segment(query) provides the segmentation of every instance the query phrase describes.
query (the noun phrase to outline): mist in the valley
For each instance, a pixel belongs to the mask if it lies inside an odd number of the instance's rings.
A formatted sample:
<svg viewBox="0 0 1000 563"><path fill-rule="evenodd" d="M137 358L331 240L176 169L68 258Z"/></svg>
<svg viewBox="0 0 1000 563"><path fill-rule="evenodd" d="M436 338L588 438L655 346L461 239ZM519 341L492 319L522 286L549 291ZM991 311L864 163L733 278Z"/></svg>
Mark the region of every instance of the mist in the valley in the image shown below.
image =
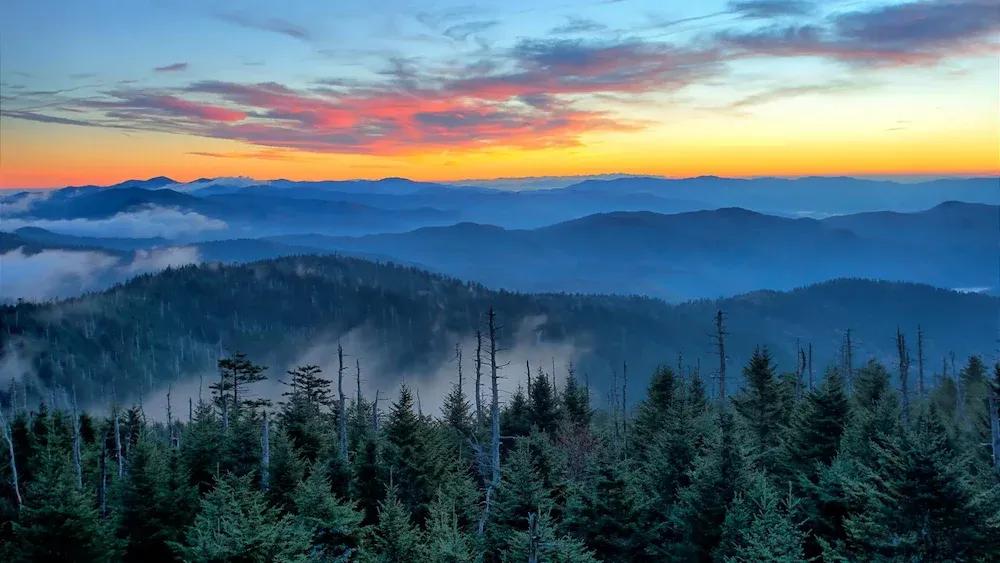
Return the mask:
<svg viewBox="0 0 1000 563"><path fill-rule="evenodd" d="M124 256L89 250L48 249L33 253L19 247L0 255L0 302L13 302L18 300L39 301L76 296L84 293L103 289L141 274L161 271L169 267L175 267L201 262L197 248L181 246L136 251Z"/></svg>
<svg viewBox="0 0 1000 563"><path fill-rule="evenodd" d="M458 380L459 365L456 348L422 368L398 369L392 366L385 349L362 327L341 335L331 334L305 347L294 361L282 366L268 366L267 379L248 387L247 398L267 398L276 405L285 399L282 395L290 389L281 382L287 379L286 371L297 366L318 365L323 371L323 377L332 381L332 389L336 397L338 369L338 342L344 352L344 392L350 402L356 397L359 365L361 390L365 400L372 401L378 393L380 411L387 412L398 396L401 385L406 385L419 400L419 409L426 414L439 415L444 399ZM575 340L552 342L541 340L539 329L545 322L545 316L533 316L523 319L501 336L498 354L498 385L501 404L507 402L517 389L527 384L526 363L530 364L533 379L539 367L551 378L553 366L558 385L563 385L569 367L588 351ZM173 416L187 416L189 401L196 405L199 399L209 400L211 395L209 385L216 382L218 372L207 370L201 373L159 388L142 396L128 399L135 404L141 404L146 415L158 420L165 420L167 412L167 393L169 389ZM454 336L453 340L462 353L463 390L470 403L474 405L476 338L465 334ZM484 333L482 356L483 363L481 380L483 399L488 404L490 389L490 366L487 352L489 343ZM249 354L251 361L260 360ZM91 405L95 410L103 407Z"/></svg>
<svg viewBox="0 0 1000 563"><path fill-rule="evenodd" d="M106 218L92 219L86 218L48 219L5 217L3 230L14 230L24 227L35 227L61 234L92 237L154 237L177 238L210 231L221 231L228 227L226 222L197 213L163 206L150 205L134 210L124 211Z"/></svg>

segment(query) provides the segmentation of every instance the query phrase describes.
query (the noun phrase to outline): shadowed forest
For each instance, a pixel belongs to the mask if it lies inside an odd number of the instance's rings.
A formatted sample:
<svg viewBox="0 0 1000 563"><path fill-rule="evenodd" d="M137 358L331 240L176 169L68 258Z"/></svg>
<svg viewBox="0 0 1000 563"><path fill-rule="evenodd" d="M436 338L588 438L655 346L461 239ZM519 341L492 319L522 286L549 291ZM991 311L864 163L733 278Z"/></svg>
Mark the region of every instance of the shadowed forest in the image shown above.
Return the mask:
<svg viewBox="0 0 1000 563"><path fill-rule="evenodd" d="M719 312L715 340L721 357L715 381L665 365L656 369L640 402L627 404L628 365L602 410L593 408L594 392L571 368L562 375L527 366L527 383L501 404L497 381L521 367L506 361L497 315L491 307L477 326L474 351L457 347L453 385L439 413L423 410L418 394L403 386L394 402L362 394L360 365L339 348L335 374L307 364L277 375L240 353L220 360L215 379L205 381L205 400L168 403L167 420L153 421L139 405L122 405L112 397L105 412L80 412L71 393L61 393L34 407L19 402L16 387L3 409L2 559L10 561L561 561L906 561L989 560L1000 557L1000 425L997 420L1000 371L974 356L933 378L925 365L921 339L913 346L897 332L898 363L890 366L853 357L849 339L843 359L809 382L803 361L792 373L779 373L767 348L758 348L744 366L727 365L725 317ZM253 390L269 377L279 380L286 390L277 402L261 398ZM727 394L726 375L744 380L739 393Z"/></svg>

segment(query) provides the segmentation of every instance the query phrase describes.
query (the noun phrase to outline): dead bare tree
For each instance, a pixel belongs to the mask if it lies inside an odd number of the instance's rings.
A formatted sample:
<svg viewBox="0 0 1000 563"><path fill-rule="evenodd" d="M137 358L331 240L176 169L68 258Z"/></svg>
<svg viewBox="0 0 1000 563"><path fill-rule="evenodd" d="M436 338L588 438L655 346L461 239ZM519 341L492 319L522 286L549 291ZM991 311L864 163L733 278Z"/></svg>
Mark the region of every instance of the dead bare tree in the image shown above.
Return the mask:
<svg viewBox="0 0 1000 563"><path fill-rule="evenodd" d="M918 365L918 379L917 383L918 387L918 397L922 400L925 396L926 392L924 372L924 363L925 359L923 343L923 333L922 326L918 325L917 330L917 351L918 355L917 359Z"/></svg>
<svg viewBox="0 0 1000 563"><path fill-rule="evenodd" d="M910 361L905 341L905 337L898 327L896 339L898 358L898 364L902 398L902 417L905 425L909 425L910 419L909 369Z"/></svg>
<svg viewBox="0 0 1000 563"><path fill-rule="evenodd" d="M77 488L82 490L83 486L80 425L80 421L76 394L74 385L72 394L73 396L72 406L73 428L73 441L72 445L73 451L73 459L76 476Z"/></svg>
<svg viewBox="0 0 1000 563"><path fill-rule="evenodd" d="M813 346L811 341L808 346L808 376L809 388L811 391L814 387L813 362Z"/></svg>
<svg viewBox="0 0 1000 563"><path fill-rule="evenodd" d="M16 462L15 453L10 423L3 410L2 406L0 406L0 430L7 445L12 484L19 510L23 502L21 496L19 484L19 477ZM12 397L11 402L13 411L13 403L14 399Z"/></svg>
<svg viewBox="0 0 1000 563"><path fill-rule="evenodd" d="M377 433L378 431L378 413L379 393L379 389L376 389L376 393L374 401L372 407L372 430Z"/></svg>
<svg viewBox="0 0 1000 563"><path fill-rule="evenodd" d="M476 339L477 343L475 361L475 403L477 423L477 428L482 428L484 420L483 415L481 389L482 361L482 330L477 326L476 333Z"/></svg>
<svg viewBox="0 0 1000 563"><path fill-rule="evenodd" d="M627 382L628 381L627 374L627 361L623 361L622 394L621 398L622 420L622 451L627 453L627 409L626 404Z"/></svg>
<svg viewBox="0 0 1000 563"><path fill-rule="evenodd" d="M845 334L844 341L842 345L842 354L844 370L845 383L848 390L853 389L853 346L851 334L852 333L851 329L846 329Z"/></svg>
<svg viewBox="0 0 1000 563"><path fill-rule="evenodd" d="M113 405L112 409L113 421L113 428L115 435L115 439L116 455L118 467L118 475L119 479L124 478L124 458L121 438L119 417L116 396L116 394L113 394Z"/></svg>
<svg viewBox="0 0 1000 563"><path fill-rule="evenodd" d="M490 459L489 463L490 479L487 485L484 509L478 524L478 534L481 538L485 531L485 527L490 513L494 493L501 480L500 451L500 416L499 403L498 372L507 364L499 365L497 359L498 347L497 343L499 327L496 322L495 310L491 306L488 312L489 355L491 375L491 394L490 417L491 429L490 438Z"/></svg>
<svg viewBox="0 0 1000 563"><path fill-rule="evenodd" d="M346 398L343 388L343 377L345 368L344 363L344 355L342 345L338 341L338 392L339 396L338 405L338 440L339 450L338 454L341 459L347 461L347 435L346 412Z"/></svg>
<svg viewBox="0 0 1000 563"><path fill-rule="evenodd" d="M994 377L989 390L988 402L991 430L991 439L994 468L1000 474L1000 362L994 366Z"/></svg>
<svg viewBox="0 0 1000 563"><path fill-rule="evenodd" d="M266 410L263 412L262 423L261 448L262 453L261 458L261 489L265 491L269 490L270 468L270 432L269 419Z"/></svg>
<svg viewBox="0 0 1000 563"><path fill-rule="evenodd" d="M722 310L717 310L715 325L716 331L714 338L716 342L717 352L719 356L718 389L718 398L720 407L725 408L726 392L726 364L725 337L728 333L724 329L724 314Z"/></svg>

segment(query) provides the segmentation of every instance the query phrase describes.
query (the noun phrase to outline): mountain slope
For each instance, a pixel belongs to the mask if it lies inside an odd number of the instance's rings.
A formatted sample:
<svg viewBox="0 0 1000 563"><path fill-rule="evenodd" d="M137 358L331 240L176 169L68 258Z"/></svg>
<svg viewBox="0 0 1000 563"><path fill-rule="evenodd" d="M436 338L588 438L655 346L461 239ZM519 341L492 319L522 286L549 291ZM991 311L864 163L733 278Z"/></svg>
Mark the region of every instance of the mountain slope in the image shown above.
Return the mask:
<svg viewBox="0 0 1000 563"><path fill-rule="evenodd" d="M276 238L280 242L328 250L374 253L422 265L433 270L495 287L523 291L574 291L596 293L638 293L674 300L729 295L759 288L785 289L838 277L863 277L920 282L947 287L976 287L993 285L995 271L990 255L995 252L996 226L982 217L998 212L994 206L949 203L921 213L898 215L906 225L880 230L878 217L846 216L822 221L771 216L736 208L665 215L646 212L603 213L534 230L506 230L498 227L466 223L445 227L422 228L408 233L376 235L354 238L300 235Z"/></svg>
<svg viewBox="0 0 1000 563"><path fill-rule="evenodd" d="M729 336L727 343L734 374L756 345L770 346L784 369L792 369L796 342L813 343L817 374L837 357L843 330L852 327L858 361L871 357L892 360L896 326L912 333L920 323L927 334L924 352L933 366L951 350L960 355L989 351L996 328L997 298L935 289L927 286L846 280L825 283L785 293L757 292L719 301L699 301L676 305L645 298L553 294L530 295L501 292L409 268L340 257L293 257L239 266L188 266L141 277L103 293L46 305L24 304L0 308L0 332L7 337L0 362L8 376L33 375L36 387L76 385L83 399L101 401L113 382L123 394L157 389L169 382L210 374L221 350L242 350L269 366L274 378L292 364L306 361L330 367L338 340L361 361L370 390L396 388L402 376L426 390L441 391L456 366L450 363L456 342L465 341L467 360L475 346L470 340L480 315L494 305L504 326L501 343L513 364L504 371L511 386L517 382L525 360L547 367L573 361L601 396L621 361L629 361L630 388L639 391L655 364L676 362L680 352L691 367L700 363L707 378L717 362L709 336L715 310L726 310Z"/></svg>

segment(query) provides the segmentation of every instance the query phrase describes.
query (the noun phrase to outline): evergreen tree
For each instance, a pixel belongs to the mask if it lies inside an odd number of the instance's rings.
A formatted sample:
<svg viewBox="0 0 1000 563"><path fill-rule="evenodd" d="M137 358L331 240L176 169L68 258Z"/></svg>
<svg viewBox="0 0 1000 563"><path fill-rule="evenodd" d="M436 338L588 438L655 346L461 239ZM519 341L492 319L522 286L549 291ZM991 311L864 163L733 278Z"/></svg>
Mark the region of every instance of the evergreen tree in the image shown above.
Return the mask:
<svg viewBox="0 0 1000 563"><path fill-rule="evenodd" d="M12 523L13 540L9 555L16 561L34 562L39 561L118 561L121 556L121 544L114 536L111 526L100 518L97 510L84 490L77 488L71 463L67 456L59 451L54 443L46 443L38 461L33 480L26 488L22 506L17 521ZM51 432L51 424L46 420L47 432Z"/></svg>
<svg viewBox="0 0 1000 563"><path fill-rule="evenodd" d="M453 499L439 493L430 506L427 527L422 548L423 555L422 559L431 563L463 563L474 560L474 539L461 528L459 515Z"/></svg>
<svg viewBox="0 0 1000 563"><path fill-rule="evenodd" d="M515 436L527 436L531 431L531 421L530 406L524 392L523 388L519 385L512 397L503 410L501 414L501 425L506 435Z"/></svg>
<svg viewBox="0 0 1000 563"><path fill-rule="evenodd" d="M162 451L145 431L130 453L128 474L120 484L118 504L118 535L127 541L125 561L173 561L167 543L178 540L180 532L190 519L188 515L195 509L194 499L181 475L170 476L177 469L168 467L167 457L171 455Z"/></svg>
<svg viewBox="0 0 1000 563"><path fill-rule="evenodd" d="M208 403L199 402L194 411L192 422L187 424L182 434L181 447L181 461L187 469L191 484L196 486L200 492L205 492L213 485L221 459L221 433L218 421L213 408Z"/></svg>
<svg viewBox="0 0 1000 563"><path fill-rule="evenodd" d="M305 473L305 461L299 457L298 453L282 429L282 426L271 432L270 463L270 477L266 493L270 503L283 509L288 508L292 502L291 493L296 490Z"/></svg>
<svg viewBox="0 0 1000 563"><path fill-rule="evenodd" d="M592 414L590 403L589 390L579 385L574 374L571 370L566 379L566 384L564 388L562 396L564 412L569 423L576 428L581 428L589 426L591 420Z"/></svg>
<svg viewBox="0 0 1000 563"><path fill-rule="evenodd" d="M531 425L545 432L553 432L558 425L561 413L559 407L558 399L546 374L539 368L537 375L532 382L529 397L529 418Z"/></svg>
<svg viewBox="0 0 1000 563"><path fill-rule="evenodd" d="M360 542L362 514L347 503L331 494L331 487L327 477L325 467L317 463L311 470L308 478L298 484L291 496L292 505L300 523L303 527L312 531L312 556L320 560L347 560L357 551Z"/></svg>
<svg viewBox="0 0 1000 563"><path fill-rule="evenodd" d="M249 476L225 476L218 481L214 489L206 494L202 500L201 509L192 525L186 530L184 543L174 543L173 547L184 561L236 561L257 562L280 561L286 562L307 561L310 550L311 531L297 523L291 515L284 515L276 508L268 504L263 494L253 487Z"/></svg>
<svg viewBox="0 0 1000 563"><path fill-rule="evenodd" d="M594 563L598 561L581 541L568 535L559 536L556 527L547 513L543 512L538 514L530 514L521 527L513 532L508 546L501 554L501 560L505 563L518 563L526 561L535 561L549 563Z"/></svg>
<svg viewBox="0 0 1000 563"><path fill-rule="evenodd" d="M995 506L987 506L978 498L968 466L968 459L958 455L939 416L933 409L921 411L910 430L882 437L874 445L875 455L871 461L863 465L849 484L849 494L864 508L848 516L846 523L848 552L863 557L873 556L899 560L939 560L1000 557L1000 543L986 539L1000 537L1000 522L996 522ZM990 498L996 499L995 484Z"/></svg>
<svg viewBox="0 0 1000 563"><path fill-rule="evenodd" d="M470 403L459 386L455 384L452 389L446 397L442 409L443 420L452 430L456 434L457 438L460 442L464 442L471 433L473 425L473 420Z"/></svg>
<svg viewBox="0 0 1000 563"><path fill-rule="evenodd" d="M712 553L719 543L728 505L735 494L737 478L741 464L734 441L734 424L731 414L724 412L719 415L719 426L709 438L705 450L695 459L690 475L690 484L679 491L678 500L670 514L669 523L675 540L669 544L670 558L677 560L710 560Z"/></svg>
<svg viewBox="0 0 1000 563"><path fill-rule="evenodd" d="M848 399L843 389L843 383L838 371L834 368L826 376L820 387L808 393L798 405L792 417L787 433L786 445L788 462L791 466L785 473L811 475L815 464L829 464L836 454L846 425L849 411Z"/></svg>
<svg viewBox="0 0 1000 563"><path fill-rule="evenodd" d="M602 463L567 511L568 526L601 560L616 561L632 561L641 557L647 546L647 530L641 529L635 525L640 515L640 501L638 488L634 484L629 469L623 463Z"/></svg>
<svg viewBox="0 0 1000 563"><path fill-rule="evenodd" d="M661 366L654 373L647 389L646 399L640 404L632 426L633 438L631 442L635 447L637 456L643 459L654 438L669 421L677 392L677 381L673 370L668 367Z"/></svg>
<svg viewBox="0 0 1000 563"><path fill-rule="evenodd" d="M726 515L723 530L724 543L718 554L726 563L745 562L749 563L765 561L772 562L794 563L804 560L803 542L804 536L797 526L797 501L789 495L784 496L775 489L766 475L758 471L750 475L744 492L737 494Z"/></svg>
<svg viewBox="0 0 1000 563"><path fill-rule="evenodd" d="M380 503L378 513L378 523L372 532L372 537L366 560L381 563L408 563L418 560L420 553L419 533L413 524L409 512L400 500L394 487L390 487L387 492L385 500Z"/></svg>
<svg viewBox="0 0 1000 563"><path fill-rule="evenodd" d="M785 419L780 387L774 376L774 368L768 350L757 348L743 371L747 386L733 401L736 412L740 415L741 424L747 428L752 460L756 461L769 471L773 471L777 466L779 459L780 436Z"/></svg>
<svg viewBox="0 0 1000 563"><path fill-rule="evenodd" d="M553 506L552 500L538 476L538 469L533 461L529 441L525 438L519 438L509 456L502 475L500 487L496 491L495 510L488 526L490 544L495 551L502 551L511 543L513 532L520 529L525 525L529 513L548 512Z"/></svg>

